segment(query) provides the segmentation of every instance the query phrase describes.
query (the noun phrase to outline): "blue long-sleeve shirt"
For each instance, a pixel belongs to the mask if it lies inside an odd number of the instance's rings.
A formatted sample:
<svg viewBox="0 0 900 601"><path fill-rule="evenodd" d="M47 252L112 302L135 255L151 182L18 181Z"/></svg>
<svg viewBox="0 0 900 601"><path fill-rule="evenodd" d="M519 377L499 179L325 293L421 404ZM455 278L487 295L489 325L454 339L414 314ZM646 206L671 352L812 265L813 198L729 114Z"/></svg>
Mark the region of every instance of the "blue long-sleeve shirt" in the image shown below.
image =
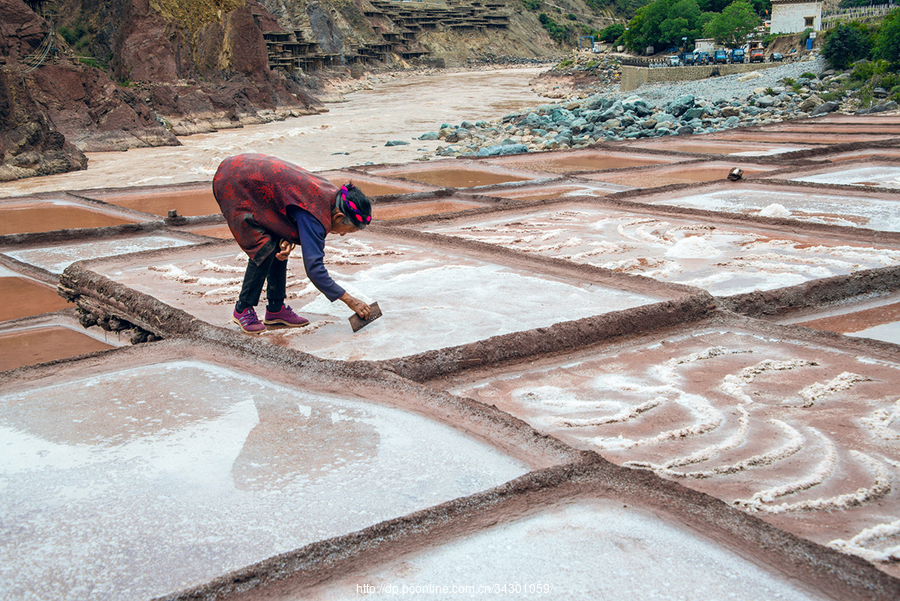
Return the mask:
<svg viewBox="0 0 900 601"><path fill-rule="evenodd" d="M338 299L345 293L344 289L334 282L324 265L324 249L326 233L324 226L309 212L297 207L288 207L289 213L296 223L301 246L301 250L304 266L308 277L315 287L327 297L332 302Z"/></svg>

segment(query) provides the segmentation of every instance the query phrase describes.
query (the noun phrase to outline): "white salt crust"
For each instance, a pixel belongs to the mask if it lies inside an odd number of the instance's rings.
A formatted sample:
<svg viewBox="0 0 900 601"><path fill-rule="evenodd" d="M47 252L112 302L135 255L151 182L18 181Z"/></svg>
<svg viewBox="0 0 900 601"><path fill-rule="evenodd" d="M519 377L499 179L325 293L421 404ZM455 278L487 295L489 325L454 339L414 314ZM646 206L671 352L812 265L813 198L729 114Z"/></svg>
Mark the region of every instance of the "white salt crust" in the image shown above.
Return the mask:
<svg viewBox="0 0 900 601"><path fill-rule="evenodd" d="M418 415L356 399L289 388L225 368L194 361L180 361L124 370L13 394L0 394L0 444L5 459L0 464L0 572L4 599L115 599L150 598L211 580L221 574L316 541L343 534L498 485L527 472L528 467L455 430Z"/></svg>
<svg viewBox="0 0 900 601"><path fill-rule="evenodd" d="M16 251L7 251L5 254L18 260L41 268L55 274L60 274L71 264L76 261L115 256L144 251L185 246L194 243L178 239L164 236L144 236L127 239L111 240L90 242Z"/></svg>
<svg viewBox="0 0 900 601"><path fill-rule="evenodd" d="M895 200L858 196L847 196L814 190L805 191L801 193L775 190L767 190L762 194L758 189L738 189L671 197L657 200L652 203L734 213L751 214L773 217L789 218L801 221L873 229L883 231L900 231L900 208Z"/></svg>
<svg viewBox="0 0 900 601"><path fill-rule="evenodd" d="M728 295L779 288L812 280L878 267L900 265L900 251L867 246L823 245L803 237L774 239L750 229L721 225L694 223L683 219L640 216L617 210L592 207L579 209L548 209L499 218L495 216L469 218L452 224L432 226L429 231L502 246L526 253L536 253L622 272L644 275L658 280L696 286L717 295Z"/></svg>
<svg viewBox="0 0 900 601"><path fill-rule="evenodd" d="M887 447L856 448L854 427L887 442L900 439L900 400L867 399L868 385L878 385L882 391L890 374L873 375L872 368L896 370L896 365L857 356L855 369L835 372L835 366L847 367L848 358L829 355L826 365L808 355L790 358L791 345L780 339L772 357L764 358L770 347L760 347L763 337L729 332L731 342L671 355L665 361L647 361L646 352L677 348L685 340L722 337L701 332L605 358L578 360L536 371L518 372L452 391L500 406L542 430L582 447L595 449L629 467L652 470L666 478L713 482L702 490L710 491L723 486L737 495L723 497L745 511L775 515L841 512L887 498L884 507L895 507L893 482L900 471L900 458ZM803 421L816 419L819 411L838 412L829 419L850 428L841 439ZM840 548L850 554L865 547L864 557L884 556L882 547L870 547L863 537ZM865 413L840 413L846 401L854 401ZM711 392L699 395L688 385L707 372L696 384Z"/></svg>
<svg viewBox="0 0 900 601"><path fill-rule="evenodd" d="M641 599L656 600L727 599L753 601L772 599L799 601L825 597L802 589L780 574L747 561L716 542L647 512L609 501L578 501L466 536L460 540L391 562L311 593L311 599L331 601L360 598L409 598L439 600L492 598L561 599L581 601Z"/></svg>

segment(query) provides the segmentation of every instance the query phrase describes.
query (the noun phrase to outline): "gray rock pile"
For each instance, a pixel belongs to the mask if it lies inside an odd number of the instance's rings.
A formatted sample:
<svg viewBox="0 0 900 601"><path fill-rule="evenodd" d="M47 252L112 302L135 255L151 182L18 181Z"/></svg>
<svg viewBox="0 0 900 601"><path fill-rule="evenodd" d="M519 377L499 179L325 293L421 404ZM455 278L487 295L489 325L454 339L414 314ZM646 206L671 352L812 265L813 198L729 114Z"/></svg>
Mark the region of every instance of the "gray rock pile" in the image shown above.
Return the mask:
<svg viewBox="0 0 900 601"><path fill-rule="evenodd" d="M836 111L853 112L896 109L896 103L886 103L882 106L862 109L849 97L826 102L821 96L840 86L841 78L848 76L822 70L824 66L820 60L802 62L803 73L816 75L792 79L789 74L782 75L777 85L758 85L763 76L759 71L734 78L725 86L716 86L712 81L672 83L666 87L671 93L660 95L658 89L648 94L632 93L627 95L612 91L562 103L539 106L524 112L514 113L495 121L464 122L458 126L443 124L439 131L425 134L419 139L444 141L449 145L438 147L437 156L486 156L567 148L583 148L599 142L677 135L708 133L739 127L763 125L792 119L812 117ZM708 92L717 89L734 92L732 96L718 95L702 96L697 93L683 93L685 88L702 93L711 82ZM766 71L767 80L772 82L777 68Z"/></svg>

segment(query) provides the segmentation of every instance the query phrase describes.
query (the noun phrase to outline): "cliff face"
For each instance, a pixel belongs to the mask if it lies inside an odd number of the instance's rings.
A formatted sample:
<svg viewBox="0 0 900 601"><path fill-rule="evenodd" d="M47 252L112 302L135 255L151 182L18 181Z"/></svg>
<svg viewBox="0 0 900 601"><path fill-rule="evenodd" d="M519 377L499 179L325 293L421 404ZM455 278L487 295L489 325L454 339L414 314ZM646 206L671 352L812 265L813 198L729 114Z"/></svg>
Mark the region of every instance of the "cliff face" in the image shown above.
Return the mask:
<svg viewBox="0 0 900 601"><path fill-rule="evenodd" d="M3 69L0 73L0 160L0 182L35 176L56 174L86 168L87 162L85 155L72 144L58 131L30 97L27 83L19 74Z"/></svg>

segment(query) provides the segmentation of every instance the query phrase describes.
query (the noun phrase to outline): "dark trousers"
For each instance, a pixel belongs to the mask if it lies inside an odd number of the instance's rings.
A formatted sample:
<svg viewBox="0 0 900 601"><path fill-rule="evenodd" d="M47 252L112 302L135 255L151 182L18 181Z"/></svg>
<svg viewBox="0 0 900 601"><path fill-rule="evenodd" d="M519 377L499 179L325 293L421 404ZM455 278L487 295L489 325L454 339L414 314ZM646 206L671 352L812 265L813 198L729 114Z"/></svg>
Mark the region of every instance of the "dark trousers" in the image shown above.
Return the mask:
<svg viewBox="0 0 900 601"><path fill-rule="evenodd" d="M287 261L281 261L276 258L276 252L272 252L258 267L251 259L248 263L236 309L239 313L244 311L247 307L254 307L258 304L264 283L268 282L267 289L267 309L272 312L277 312L282 308L286 294L286 283Z"/></svg>

